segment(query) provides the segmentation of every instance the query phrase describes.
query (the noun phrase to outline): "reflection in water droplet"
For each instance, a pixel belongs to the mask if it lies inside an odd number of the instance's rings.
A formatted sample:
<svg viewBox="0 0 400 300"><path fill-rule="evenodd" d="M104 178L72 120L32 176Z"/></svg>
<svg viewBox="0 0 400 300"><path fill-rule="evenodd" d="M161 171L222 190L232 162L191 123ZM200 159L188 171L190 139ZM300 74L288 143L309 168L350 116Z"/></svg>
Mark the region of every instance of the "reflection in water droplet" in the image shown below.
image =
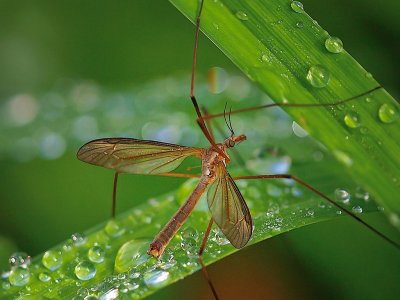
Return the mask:
<svg viewBox="0 0 400 300"><path fill-rule="evenodd" d="M220 230L217 230L217 231L212 239L215 242L219 245L226 245L230 243L229 241Z"/></svg>
<svg viewBox="0 0 400 300"><path fill-rule="evenodd" d="M303 28L304 27L304 23L300 21L296 23L296 27L299 28Z"/></svg>
<svg viewBox="0 0 400 300"><path fill-rule="evenodd" d="M9 274L9 278L8 278L11 285L16 286L22 286L26 285L29 281L30 277L30 273L29 270L21 267L17 267L13 269L12 269Z"/></svg>
<svg viewBox="0 0 400 300"><path fill-rule="evenodd" d="M137 267L152 258L147 254L147 250L151 242L147 240L130 240L122 245L118 251L117 255L116 255L114 267L116 272L119 273L126 272L133 267Z"/></svg>
<svg viewBox="0 0 400 300"><path fill-rule="evenodd" d="M72 241L75 246L79 246L83 244L85 242L86 238L84 234L79 233L75 233L71 235L71 237Z"/></svg>
<svg viewBox="0 0 400 300"><path fill-rule="evenodd" d="M296 12L297 13L303 13L304 9L303 4L301 2L297 1L293 1L291 4L291 6L292 10Z"/></svg>
<svg viewBox="0 0 400 300"><path fill-rule="evenodd" d="M31 261L31 257L29 256L24 252L14 252L9 258L9 264L11 268L18 267L22 267L26 268L29 265Z"/></svg>
<svg viewBox="0 0 400 300"><path fill-rule="evenodd" d="M330 37L326 39L325 43L325 47L329 52L334 53L340 53L343 49L343 42L337 37Z"/></svg>
<svg viewBox="0 0 400 300"><path fill-rule="evenodd" d="M354 206L353 208L352 206L352 211L355 213L362 213L363 211L362 207L358 206Z"/></svg>
<svg viewBox="0 0 400 300"><path fill-rule="evenodd" d="M348 204L350 200L350 195L347 191L343 189L337 188L335 191L335 198L336 200L345 204Z"/></svg>
<svg viewBox="0 0 400 300"><path fill-rule="evenodd" d="M125 228L121 226L121 224L116 220L111 220L109 221L108 221L104 229L107 235L111 237L118 237L125 233Z"/></svg>
<svg viewBox="0 0 400 300"><path fill-rule="evenodd" d="M115 288L113 288L106 291L100 295L99 300L111 300L118 299L119 294L119 290ZM87 299L86 297L85 300Z"/></svg>
<svg viewBox="0 0 400 300"><path fill-rule="evenodd" d="M88 256L89 260L96 263L100 263L104 261L105 255L105 251L99 246L92 246L88 251Z"/></svg>
<svg viewBox="0 0 400 300"><path fill-rule="evenodd" d="M236 13L236 17L241 20L245 21L248 20L248 16L245 12L241 11L239 11Z"/></svg>
<svg viewBox="0 0 400 300"><path fill-rule="evenodd" d="M57 269L62 265L63 261L63 257L61 252L59 251L54 250L50 250L46 252L45 252L42 258L42 262L44 266L48 269L52 271Z"/></svg>
<svg viewBox="0 0 400 300"><path fill-rule="evenodd" d="M381 105L378 112L379 119L384 123L391 123L397 120L399 116L398 110L397 109L394 105L384 103L386 104Z"/></svg>
<svg viewBox="0 0 400 300"><path fill-rule="evenodd" d="M47 282L51 280L52 277L48 274L50 273L44 272L43 272L38 275L38 279L43 282Z"/></svg>
<svg viewBox="0 0 400 300"><path fill-rule="evenodd" d="M215 94L219 94L223 92L226 88L228 85L228 76L226 72L223 68L217 67L211 67L207 73L207 77L208 87L211 93Z"/></svg>
<svg viewBox="0 0 400 300"><path fill-rule="evenodd" d="M166 284L170 274L166 271L152 271L154 272L149 272L144 275L144 281L146 285L150 288L158 287L162 286Z"/></svg>
<svg viewBox="0 0 400 300"><path fill-rule="evenodd" d="M322 65L315 65L310 67L307 74L307 79L312 86L318 88L322 88L327 86L330 80L330 75L329 71L325 69Z"/></svg>
<svg viewBox="0 0 400 300"><path fill-rule="evenodd" d="M361 125L359 116L357 113L353 112L348 112L344 117L344 123L345 123L347 127L352 128L356 128L360 126Z"/></svg>
<svg viewBox="0 0 400 300"><path fill-rule="evenodd" d="M85 281L91 279L95 276L96 272L96 268L91 262L87 261L82 261L76 265L74 271L77 278Z"/></svg>

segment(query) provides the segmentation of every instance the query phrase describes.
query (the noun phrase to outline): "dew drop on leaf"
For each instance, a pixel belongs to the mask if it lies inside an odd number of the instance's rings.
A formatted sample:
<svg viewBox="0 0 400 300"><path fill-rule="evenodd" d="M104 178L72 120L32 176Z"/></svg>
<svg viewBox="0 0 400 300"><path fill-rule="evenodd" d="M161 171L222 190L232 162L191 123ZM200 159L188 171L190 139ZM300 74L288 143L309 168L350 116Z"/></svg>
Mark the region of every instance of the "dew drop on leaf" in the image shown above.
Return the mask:
<svg viewBox="0 0 400 300"><path fill-rule="evenodd" d="M309 68L306 78L313 87L320 88L326 87L328 84L330 79L330 75L329 71L325 69L322 65L314 65Z"/></svg>
<svg viewBox="0 0 400 300"><path fill-rule="evenodd" d="M85 281L91 279L95 276L96 272L96 268L91 262L87 261L82 261L75 266L74 272L77 278Z"/></svg>
<svg viewBox="0 0 400 300"><path fill-rule="evenodd" d="M344 117L344 123L345 123L347 127L352 128L356 128L360 126L361 125L359 116L357 113L353 112L348 112Z"/></svg>
<svg viewBox="0 0 400 300"><path fill-rule="evenodd" d="M9 278L8 278L11 285L16 286L22 286L26 285L29 281L30 277L30 273L29 270L21 267L16 267L16 268L10 271Z"/></svg>
<svg viewBox="0 0 400 300"><path fill-rule="evenodd" d="M48 269L52 271L57 269L62 265L63 261L63 256L61 252L62 251L50 250L46 252L45 252L42 258L42 262L44 266Z"/></svg>
<svg viewBox="0 0 400 300"><path fill-rule="evenodd" d="M381 105L378 112L379 119L384 123L391 123L397 120L399 116L398 111L394 105L388 104L384 103L386 104Z"/></svg>
<svg viewBox="0 0 400 300"><path fill-rule="evenodd" d="M350 197L350 195L346 190L339 188L338 187L335 191L335 198L336 200L345 204L349 203L351 195Z"/></svg>
<svg viewBox="0 0 400 300"><path fill-rule="evenodd" d="M88 250L88 256L89 260L95 263L101 263L103 260L104 262L105 252L100 246L99 246L94 246Z"/></svg>
<svg viewBox="0 0 400 300"><path fill-rule="evenodd" d="M291 1L291 6L292 10L296 12L297 13L302 13L304 12L304 8L302 3L298 1L293 1L292 3Z"/></svg>
<svg viewBox="0 0 400 300"><path fill-rule="evenodd" d="M337 37L330 37L325 40L325 47L329 52L334 53L338 53L342 52L343 48L343 42Z"/></svg>
<svg viewBox="0 0 400 300"><path fill-rule="evenodd" d="M248 20L248 16L245 12L241 11L239 11L236 13L236 17L241 20L244 21Z"/></svg>
<svg viewBox="0 0 400 300"><path fill-rule="evenodd" d="M147 286L151 288L163 286L166 284L170 274L166 271L157 271L159 270L155 271L149 272L144 275L144 281Z"/></svg>
<svg viewBox="0 0 400 300"><path fill-rule="evenodd" d="M151 258L147 253L147 248L148 250L151 241L145 240L130 240L122 245L118 251L115 260L114 266L117 273L125 272L134 267L136 267L144 263Z"/></svg>

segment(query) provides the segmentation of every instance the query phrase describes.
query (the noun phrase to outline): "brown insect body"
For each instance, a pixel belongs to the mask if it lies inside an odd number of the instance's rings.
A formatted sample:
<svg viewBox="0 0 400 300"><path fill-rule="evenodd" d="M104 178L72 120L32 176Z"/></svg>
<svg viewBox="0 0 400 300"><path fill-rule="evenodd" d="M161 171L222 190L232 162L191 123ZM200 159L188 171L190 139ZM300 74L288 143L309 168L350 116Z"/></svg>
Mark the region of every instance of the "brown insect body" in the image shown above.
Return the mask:
<svg viewBox="0 0 400 300"><path fill-rule="evenodd" d="M219 169L222 165L225 167L227 163L226 158L219 153L212 145L207 149L202 149L202 174L198 184L189 197L154 239L149 248L148 253L154 257L159 258L163 253L166 247L176 233L178 231L189 216L200 199L202 195L207 189L217 178ZM223 142L225 143L216 144L221 151L229 158L229 156L226 150L229 148L233 147L241 141L246 139L245 135L236 136L232 135Z"/></svg>

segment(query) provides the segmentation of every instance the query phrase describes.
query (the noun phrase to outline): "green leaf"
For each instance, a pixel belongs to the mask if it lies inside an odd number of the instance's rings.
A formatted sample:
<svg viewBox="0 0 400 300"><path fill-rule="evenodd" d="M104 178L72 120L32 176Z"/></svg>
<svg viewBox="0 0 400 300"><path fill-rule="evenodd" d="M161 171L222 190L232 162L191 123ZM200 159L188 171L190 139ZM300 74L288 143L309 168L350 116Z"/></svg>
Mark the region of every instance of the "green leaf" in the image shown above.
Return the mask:
<svg viewBox="0 0 400 300"><path fill-rule="evenodd" d="M285 0L269 1L265 0L249 1L235 1L218 0L205 2L201 22L202 30L245 74L262 88L275 102L304 103L332 103L365 93L379 86L369 73L365 70L344 50L339 53L331 53L324 47L329 34L301 9L292 8L292 1ZM314 137L320 141L348 168L353 179L375 195L377 201L396 216L400 213L400 201L394 196L400 193L400 150L399 105L384 89L380 89L336 107L314 108L284 108L294 119ZM307 79L308 71L314 66L320 66L329 73L330 80L327 86L320 88L314 87ZM198 9L198 1L170 0L186 17L193 21Z"/></svg>

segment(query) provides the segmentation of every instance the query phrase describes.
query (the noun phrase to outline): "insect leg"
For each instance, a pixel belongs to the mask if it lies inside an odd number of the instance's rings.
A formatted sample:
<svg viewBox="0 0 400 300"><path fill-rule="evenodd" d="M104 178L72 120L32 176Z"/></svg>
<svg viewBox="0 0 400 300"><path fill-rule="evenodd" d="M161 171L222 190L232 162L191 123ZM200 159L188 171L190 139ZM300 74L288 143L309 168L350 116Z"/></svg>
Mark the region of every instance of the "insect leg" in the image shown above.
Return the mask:
<svg viewBox="0 0 400 300"><path fill-rule="evenodd" d="M212 227L213 221L213 219L211 218L204 236L202 241L198 255L198 258L200 262L202 269L202 271L203 275L207 282L216 300L220 299L219 298L217 294L216 290L208 274L207 269L205 265L203 260L202 255L206 246L207 241Z"/></svg>
<svg viewBox="0 0 400 300"><path fill-rule="evenodd" d="M245 108L230 111L230 114L234 114L251 111L265 108L278 107L328 107L335 106L354 100L358 98L369 94L373 92L382 88L382 86L377 86L377 87L355 96L342 100L336 101L329 103L307 103L309 104L301 103L274 103ZM218 117L224 116L224 113L219 113L203 116L203 119L210 119Z"/></svg>
<svg viewBox="0 0 400 300"><path fill-rule="evenodd" d="M399 244L367 223L350 211L333 200L328 197L318 190L297 177L293 175L287 174L276 174L272 175L265 175L247 176L243 176L235 177L234 180L245 179L275 179L280 178L287 179L291 179L295 181L311 191L350 216L352 218L370 230L390 244L400 250L400 244Z"/></svg>
<svg viewBox="0 0 400 300"><path fill-rule="evenodd" d="M119 172L115 172L114 177L113 187L112 198L112 218L114 218L115 217L116 203L117 184L118 180Z"/></svg>

